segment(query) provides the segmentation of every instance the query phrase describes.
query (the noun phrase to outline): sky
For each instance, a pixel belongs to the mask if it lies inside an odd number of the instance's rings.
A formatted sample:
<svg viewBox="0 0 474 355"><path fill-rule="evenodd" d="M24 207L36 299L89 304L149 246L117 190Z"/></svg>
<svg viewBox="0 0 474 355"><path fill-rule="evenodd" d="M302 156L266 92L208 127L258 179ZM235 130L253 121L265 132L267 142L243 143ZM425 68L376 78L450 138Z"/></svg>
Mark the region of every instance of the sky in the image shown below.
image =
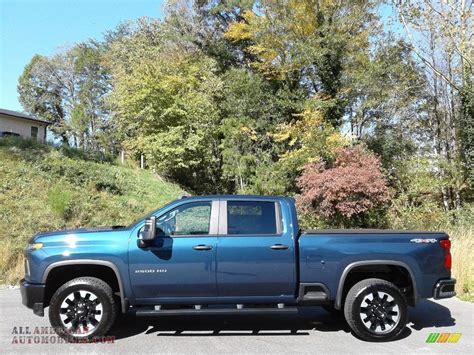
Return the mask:
<svg viewBox="0 0 474 355"><path fill-rule="evenodd" d="M164 0L0 0L0 108L23 111L18 99L17 86L18 79L24 68L35 54L50 56L65 48L73 46L77 42L85 41L90 38L101 39L103 33L116 27L122 21L133 20L141 16L162 17ZM384 23L388 21L389 7L383 6L378 10Z"/></svg>
<svg viewBox="0 0 474 355"><path fill-rule="evenodd" d="M105 31L113 29L119 22L135 19L142 16L161 17L163 13L163 0L0 0L0 108L18 111L23 111L18 99L17 86L18 79L24 68L35 54L52 55L65 47L71 46L76 42L84 41L90 38L100 39Z"/></svg>

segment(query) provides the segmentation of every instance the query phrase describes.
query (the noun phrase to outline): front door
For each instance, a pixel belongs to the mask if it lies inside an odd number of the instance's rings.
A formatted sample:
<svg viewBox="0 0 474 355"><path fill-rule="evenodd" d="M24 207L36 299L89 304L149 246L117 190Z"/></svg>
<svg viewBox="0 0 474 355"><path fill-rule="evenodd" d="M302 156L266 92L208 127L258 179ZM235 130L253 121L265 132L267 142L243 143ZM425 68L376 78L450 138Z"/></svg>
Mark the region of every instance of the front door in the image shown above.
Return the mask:
<svg viewBox="0 0 474 355"><path fill-rule="evenodd" d="M215 275L215 264L217 241L217 218L212 218L217 212L218 204L210 201L184 203L156 216L158 235L152 244L143 248L138 247L136 241L131 240L129 256L130 278L134 294L137 299L155 299L171 297L212 297L217 296L217 291Z"/></svg>

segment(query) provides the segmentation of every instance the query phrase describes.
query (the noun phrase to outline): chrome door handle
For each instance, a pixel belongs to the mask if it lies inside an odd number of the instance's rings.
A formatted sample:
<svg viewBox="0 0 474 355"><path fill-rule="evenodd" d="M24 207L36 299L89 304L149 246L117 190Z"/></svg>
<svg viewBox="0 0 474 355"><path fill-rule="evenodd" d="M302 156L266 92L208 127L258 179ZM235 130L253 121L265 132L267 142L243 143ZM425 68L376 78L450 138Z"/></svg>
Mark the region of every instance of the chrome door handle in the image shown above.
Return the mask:
<svg viewBox="0 0 474 355"><path fill-rule="evenodd" d="M274 250L285 250L289 248L289 246L281 244L274 244L276 245L272 245L270 248Z"/></svg>
<svg viewBox="0 0 474 355"><path fill-rule="evenodd" d="M199 245L193 246L194 251L195 250L202 251L212 250L213 247L209 245L205 245L201 244Z"/></svg>

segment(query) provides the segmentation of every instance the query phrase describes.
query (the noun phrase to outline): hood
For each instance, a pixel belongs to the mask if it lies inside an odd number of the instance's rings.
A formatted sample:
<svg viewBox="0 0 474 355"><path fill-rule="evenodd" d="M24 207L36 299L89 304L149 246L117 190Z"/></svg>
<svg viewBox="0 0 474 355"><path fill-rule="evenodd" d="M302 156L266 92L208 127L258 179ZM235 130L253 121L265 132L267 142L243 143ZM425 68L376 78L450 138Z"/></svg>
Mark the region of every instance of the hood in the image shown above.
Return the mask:
<svg viewBox="0 0 474 355"><path fill-rule="evenodd" d="M59 235L78 234L98 232L107 232L126 229L126 226L113 226L109 227L91 227L85 228L69 229L53 231L41 232L37 234L30 238L29 242L30 244L34 243L37 238L42 237L54 236Z"/></svg>

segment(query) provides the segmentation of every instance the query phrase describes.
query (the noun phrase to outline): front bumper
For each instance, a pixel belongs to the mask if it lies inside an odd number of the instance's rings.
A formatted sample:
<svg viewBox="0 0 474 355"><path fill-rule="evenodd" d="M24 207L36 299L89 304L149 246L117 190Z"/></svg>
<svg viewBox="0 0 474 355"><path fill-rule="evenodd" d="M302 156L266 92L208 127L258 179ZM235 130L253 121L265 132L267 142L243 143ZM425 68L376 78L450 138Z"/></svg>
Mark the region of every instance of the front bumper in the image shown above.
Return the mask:
<svg viewBox="0 0 474 355"><path fill-rule="evenodd" d="M450 278L452 279L445 279L439 280L435 286L434 287L433 294L433 298L436 299L441 299L453 297L456 295L455 289L456 279Z"/></svg>
<svg viewBox="0 0 474 355"><path fill-rule="evenodd" d="M44 308L45 284L33 284L29 283L23 279L20 283L20 289L22 300L23 305L33 310L33 314L40 316L44 316Z"/></svg>

